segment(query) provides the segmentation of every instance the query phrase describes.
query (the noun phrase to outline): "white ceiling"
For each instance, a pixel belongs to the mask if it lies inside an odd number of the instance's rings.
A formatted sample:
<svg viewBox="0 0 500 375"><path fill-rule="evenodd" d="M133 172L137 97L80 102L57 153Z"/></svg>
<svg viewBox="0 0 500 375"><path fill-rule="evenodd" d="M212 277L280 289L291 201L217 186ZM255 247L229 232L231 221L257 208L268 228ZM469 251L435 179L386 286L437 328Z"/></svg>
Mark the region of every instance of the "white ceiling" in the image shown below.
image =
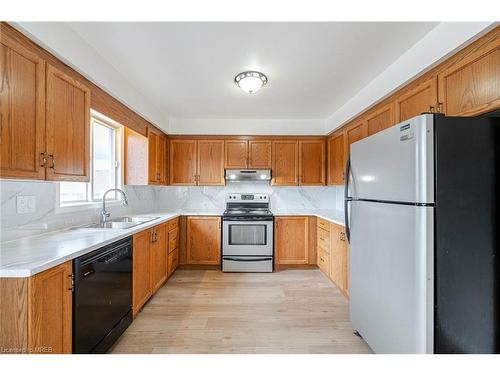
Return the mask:
<svg viewBox="0 0 500 375"><path fill-rule="evenodd" d="M326 119L438 24L433 22L409 23L369 22L287 23L180 23L102 22L98 23L69 23L68 25L149 100L171 118L282 119ZM235 74L245 70L259 70L268 75L270 83L255 95L246 94L233 84Z"/></svg>

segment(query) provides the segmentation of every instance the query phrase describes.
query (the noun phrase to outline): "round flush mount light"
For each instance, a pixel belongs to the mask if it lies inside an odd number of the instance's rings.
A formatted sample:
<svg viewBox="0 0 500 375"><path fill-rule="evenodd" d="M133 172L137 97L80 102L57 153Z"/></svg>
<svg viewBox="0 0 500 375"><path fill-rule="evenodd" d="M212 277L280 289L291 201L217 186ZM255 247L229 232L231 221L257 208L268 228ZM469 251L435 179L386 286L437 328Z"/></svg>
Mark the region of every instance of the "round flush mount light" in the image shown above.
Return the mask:
<svg viewBox="0 0 500 375"><path fill-rule="evenodd" d="M260 72L254 71L246 71L237 75L234 79L235 84L239 87L244 91L251 94L255 93L263 86L268 83L268 79L266 75Z"/></svg>

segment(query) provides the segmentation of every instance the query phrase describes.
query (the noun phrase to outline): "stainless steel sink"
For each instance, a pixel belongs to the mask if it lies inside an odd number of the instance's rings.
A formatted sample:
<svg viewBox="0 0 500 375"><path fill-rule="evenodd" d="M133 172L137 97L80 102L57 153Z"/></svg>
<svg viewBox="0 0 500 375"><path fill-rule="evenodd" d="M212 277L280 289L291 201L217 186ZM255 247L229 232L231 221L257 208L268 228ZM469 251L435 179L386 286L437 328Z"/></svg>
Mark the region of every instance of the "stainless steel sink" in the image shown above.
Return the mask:
<svg viewBox="0 0 500 375"><path fill-rule="evenodd" d="M127 229L147 222L160 218L158 217L145 217L133 216L124 217L114 218L107 221L103 223L92 224L84 227L84 228L107 229Z"/></svg>

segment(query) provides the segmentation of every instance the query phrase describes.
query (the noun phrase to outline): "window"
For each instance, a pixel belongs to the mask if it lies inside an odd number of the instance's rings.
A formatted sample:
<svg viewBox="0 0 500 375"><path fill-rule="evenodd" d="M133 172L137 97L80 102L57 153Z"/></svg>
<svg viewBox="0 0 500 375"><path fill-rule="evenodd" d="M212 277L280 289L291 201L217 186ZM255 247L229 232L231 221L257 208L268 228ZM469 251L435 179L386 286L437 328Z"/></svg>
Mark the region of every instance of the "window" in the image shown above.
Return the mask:
<svg viewBox="0 0 500 375"><path fill-rule="evenodd" d="M91 120L91 175L89 183L79 182L61 182L59 185L59 206L67 206L84 205L102 200L102 196L108 189L115 188L120 188L122 179L120 166L121 162L122 130L122 126L103 116L93 113ZM107 200L118 200L117 192L106 195Z"/></svg>

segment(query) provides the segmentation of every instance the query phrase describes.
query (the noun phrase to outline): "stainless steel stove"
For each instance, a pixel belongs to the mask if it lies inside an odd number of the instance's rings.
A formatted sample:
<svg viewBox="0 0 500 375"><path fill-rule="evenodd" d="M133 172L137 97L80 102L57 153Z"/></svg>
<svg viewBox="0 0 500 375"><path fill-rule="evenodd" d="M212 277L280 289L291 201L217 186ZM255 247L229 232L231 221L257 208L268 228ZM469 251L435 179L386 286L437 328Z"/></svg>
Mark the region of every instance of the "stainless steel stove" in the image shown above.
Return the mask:
<svg viewBox="0 0 500 375"><path fill-rule="evenodd" d="M274 238L273 233L274 217L269 208L269 195L260 193L252 194L231 193L226 195L226 209L223 214L223 235L222 258L222 272L273 272L274 260Z"/></svg>

